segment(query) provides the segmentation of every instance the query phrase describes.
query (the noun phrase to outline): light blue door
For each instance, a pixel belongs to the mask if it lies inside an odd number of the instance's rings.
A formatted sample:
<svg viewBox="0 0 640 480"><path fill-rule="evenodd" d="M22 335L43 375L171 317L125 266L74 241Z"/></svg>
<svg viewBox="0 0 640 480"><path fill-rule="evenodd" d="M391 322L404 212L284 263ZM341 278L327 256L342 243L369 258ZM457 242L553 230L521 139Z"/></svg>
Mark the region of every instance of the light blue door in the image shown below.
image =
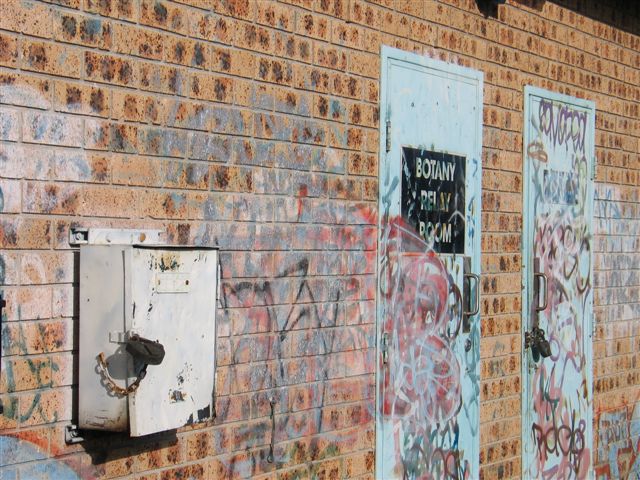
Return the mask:
<svg viewBox="0 0 640 480"><path fill-rule="evenodd" d="M482 118L482 76L479 72L383 46L381 81L381 126L379 193L378 301L377 314L378 338L376 449L376 477L382 479L479 478L479 391L478 372L480 332L477 293L480 265L480 209Z"/></svg>
<svg viewBox="0 0 640 480"><path fill-rule="evenodd" d="M591 102L530 87L525 88L523 247L523 398L523 474L525 478L548 479L588 478L592 476L592 342L593 312L592 221L593 201L595 104ZM540 344L548 341L548 357Z"/></svg>

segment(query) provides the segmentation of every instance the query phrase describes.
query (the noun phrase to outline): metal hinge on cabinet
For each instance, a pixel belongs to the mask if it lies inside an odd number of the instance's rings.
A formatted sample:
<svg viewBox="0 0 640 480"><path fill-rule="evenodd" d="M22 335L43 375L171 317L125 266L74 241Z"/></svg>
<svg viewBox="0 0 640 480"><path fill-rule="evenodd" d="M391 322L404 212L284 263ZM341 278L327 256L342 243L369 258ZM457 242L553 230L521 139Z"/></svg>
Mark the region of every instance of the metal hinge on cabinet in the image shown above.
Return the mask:
<svg viewBox="0 0 640 480"><path fill-rule="evenodd" d="M386 141L386 153L390 152L391 148L391 121L388 119L386 122L386 137L385 135Z"/></svg>

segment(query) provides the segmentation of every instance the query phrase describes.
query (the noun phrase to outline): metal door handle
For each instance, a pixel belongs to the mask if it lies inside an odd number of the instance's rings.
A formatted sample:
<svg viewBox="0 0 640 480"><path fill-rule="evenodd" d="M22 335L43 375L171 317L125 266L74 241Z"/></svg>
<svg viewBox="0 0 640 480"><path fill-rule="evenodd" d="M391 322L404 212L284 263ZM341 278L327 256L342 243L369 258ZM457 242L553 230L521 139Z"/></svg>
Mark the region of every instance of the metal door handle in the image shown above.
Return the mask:
<svg viewBox="0 0 640 480"><path fill-rule="evenodd" d="M539 278L543 280L543 298L544 302L542 306L540 306L540 289L538 286L538 297L535 308L536 312L544 311L547 307L548 303L548 279L545 273L537 272L534 275L534 280Z"/></svg>
<svg viewBox="0 0 640 480"><path fill-rule="evenodd" d="M474 287L475 295L475 302L474 307L472 311L465 311L463 315L472 316L478 314L480 306L479 297L479 287L480 279L479 275L471 273L466 273L468 274L464 274L464 278L473 279L475 284L475 289ZM470 281L469 296L471 299L471 291L472 293L471 285Z"/></svg>

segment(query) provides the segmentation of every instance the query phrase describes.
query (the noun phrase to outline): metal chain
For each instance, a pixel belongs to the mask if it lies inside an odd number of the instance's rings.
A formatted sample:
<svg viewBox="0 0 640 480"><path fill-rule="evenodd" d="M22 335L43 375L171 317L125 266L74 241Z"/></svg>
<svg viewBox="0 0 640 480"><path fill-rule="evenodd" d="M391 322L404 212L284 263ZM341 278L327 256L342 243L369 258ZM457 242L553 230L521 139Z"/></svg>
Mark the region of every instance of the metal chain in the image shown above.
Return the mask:
<svg viewBox="0 0 640 480"><path fill-rule="evenodd" d="M104 356L104 352L101 352L98 356L98 363L100 371L104 378L107 389L121 396L126 396L136 391L139 386L141 381L145 378L147 371L147 364L144 365L138 374L136 380L126 388L120 386L116 384L114 379L109 375L107 363Z"/></svg>

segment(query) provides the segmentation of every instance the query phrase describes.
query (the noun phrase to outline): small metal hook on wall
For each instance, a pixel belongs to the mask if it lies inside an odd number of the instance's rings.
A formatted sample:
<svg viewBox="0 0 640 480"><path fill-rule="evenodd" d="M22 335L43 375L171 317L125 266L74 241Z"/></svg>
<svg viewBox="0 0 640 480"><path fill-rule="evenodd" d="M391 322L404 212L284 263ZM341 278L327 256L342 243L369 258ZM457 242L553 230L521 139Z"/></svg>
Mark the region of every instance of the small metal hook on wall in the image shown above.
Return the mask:
<svg viewBox="0 0 640 480"><path fill-rule="evenodd" d="M272 422L272 426L271 439L269 453L267 459L267 463L274 463L274 448L275 426L275 415L274 408L276 403L275 399L272 395L270 398L269 396L270 410L271 408L270 417Z"/></svg>

